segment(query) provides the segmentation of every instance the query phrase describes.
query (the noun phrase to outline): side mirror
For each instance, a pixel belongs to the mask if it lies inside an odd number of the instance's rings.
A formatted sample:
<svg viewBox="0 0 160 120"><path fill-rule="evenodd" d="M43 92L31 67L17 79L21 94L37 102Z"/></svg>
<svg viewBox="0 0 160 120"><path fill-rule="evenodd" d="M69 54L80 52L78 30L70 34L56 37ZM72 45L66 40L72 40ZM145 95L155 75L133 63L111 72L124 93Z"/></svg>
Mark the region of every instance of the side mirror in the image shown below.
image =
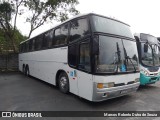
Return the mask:
<svg viewBox="0 0 160 120"><path fill-rule="evenodd" d="M147 53L148 51L148 44L144 44L144 52Z"/></svg>

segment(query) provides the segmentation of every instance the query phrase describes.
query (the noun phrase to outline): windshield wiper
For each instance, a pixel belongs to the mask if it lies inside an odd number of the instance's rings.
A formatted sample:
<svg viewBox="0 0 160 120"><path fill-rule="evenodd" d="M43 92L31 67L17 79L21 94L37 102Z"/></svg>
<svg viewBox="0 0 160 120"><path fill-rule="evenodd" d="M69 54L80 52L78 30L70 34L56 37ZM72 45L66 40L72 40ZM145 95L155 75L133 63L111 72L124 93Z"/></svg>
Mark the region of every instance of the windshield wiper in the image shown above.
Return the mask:
<svg viewBox="0 0 160 120"><path fill-rule="evenodd" d="M116 62L116 72L118 72L118 63L120 63L121 59L121 54L119 53L121 53L118 42L116 42L116 46L117 50L115 53L115 55L117 55L116 59L114 61L114 65ZM118 60L117 61L117 59L118 59Z"/></svg>
<svg viewBox="0 0 160 120"><path fill-rule="evenodd" d="M148 47L150 47L152 54L152 56L153 66L155 66L155 63L154 58L155 60L154 50L152 46L154 44L151 44L147 42Z"/></svg>
<svg viewBox="0 0 160 120"><path fill-rule="evenodd" d="M124 52L125 60L126 62L126 59L128 64L128 59L129 59L133 66L136 73L136 69L135 66L132 61L132 60L127 54L126 50L124 46L123 39L121 39L122 41L123 48ZM127 68L127 65L126 66Z"/></svg>

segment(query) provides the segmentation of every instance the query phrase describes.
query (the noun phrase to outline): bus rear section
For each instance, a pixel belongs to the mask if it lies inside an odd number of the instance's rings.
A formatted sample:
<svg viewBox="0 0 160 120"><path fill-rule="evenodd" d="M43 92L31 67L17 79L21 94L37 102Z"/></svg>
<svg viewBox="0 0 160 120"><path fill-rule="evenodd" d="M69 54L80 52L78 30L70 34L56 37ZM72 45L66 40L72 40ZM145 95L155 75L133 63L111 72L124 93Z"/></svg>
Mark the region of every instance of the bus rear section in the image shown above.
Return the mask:
<svg viewBox="0 0 160 120"><path fill-rule="evenodd" d="M160 78L160 48L159 43L156 37L153 36L148 34L140 33L135 33L135 37L137 42L137 47L139 56L140 68L140 84L143 85L152 84L158 82Z"/></svg>

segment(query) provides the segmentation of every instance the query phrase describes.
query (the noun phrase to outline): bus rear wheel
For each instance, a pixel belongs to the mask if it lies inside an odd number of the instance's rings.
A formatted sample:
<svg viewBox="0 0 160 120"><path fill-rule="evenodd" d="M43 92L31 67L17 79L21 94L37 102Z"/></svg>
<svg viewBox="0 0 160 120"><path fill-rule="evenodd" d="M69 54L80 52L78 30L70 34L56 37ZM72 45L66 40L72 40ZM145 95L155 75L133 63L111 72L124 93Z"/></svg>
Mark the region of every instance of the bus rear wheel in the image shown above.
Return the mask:
<svg viewBox="0 0 160 120"><path fill-rule="evenodd" d="M60 91L64 93L68 93L69 91L69 80L67 74L63 72L63 74L62 72L59 76L58 82Z"/></svg>
<svg viewBox="0 0 160 120"><path fill-rule="evenodd" d="M30 67L26 66L25 71L25 75L28 76L29 76L29 68Z"/></svg>
<svg viewBox="0 0 160 120"><path fill-rule="evenodd" d="M25 74L25 65L23 65L22 69L22 73Z"/></svg>

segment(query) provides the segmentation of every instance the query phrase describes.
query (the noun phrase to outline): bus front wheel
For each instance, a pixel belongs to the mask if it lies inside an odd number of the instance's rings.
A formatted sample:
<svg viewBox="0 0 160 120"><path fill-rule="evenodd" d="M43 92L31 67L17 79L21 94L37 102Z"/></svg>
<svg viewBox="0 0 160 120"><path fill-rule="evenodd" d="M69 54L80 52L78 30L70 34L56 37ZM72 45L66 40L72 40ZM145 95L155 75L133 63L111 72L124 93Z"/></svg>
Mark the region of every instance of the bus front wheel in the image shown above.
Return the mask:
<svg viewBox="0 0 160 120"><path fill-rule="evenodd" d="M62 72L59 76L58 84L59 82L59 87L60 91L64 93L68 93L69 91L69 80L67 74L63 72L63 74Z"/></svg>

